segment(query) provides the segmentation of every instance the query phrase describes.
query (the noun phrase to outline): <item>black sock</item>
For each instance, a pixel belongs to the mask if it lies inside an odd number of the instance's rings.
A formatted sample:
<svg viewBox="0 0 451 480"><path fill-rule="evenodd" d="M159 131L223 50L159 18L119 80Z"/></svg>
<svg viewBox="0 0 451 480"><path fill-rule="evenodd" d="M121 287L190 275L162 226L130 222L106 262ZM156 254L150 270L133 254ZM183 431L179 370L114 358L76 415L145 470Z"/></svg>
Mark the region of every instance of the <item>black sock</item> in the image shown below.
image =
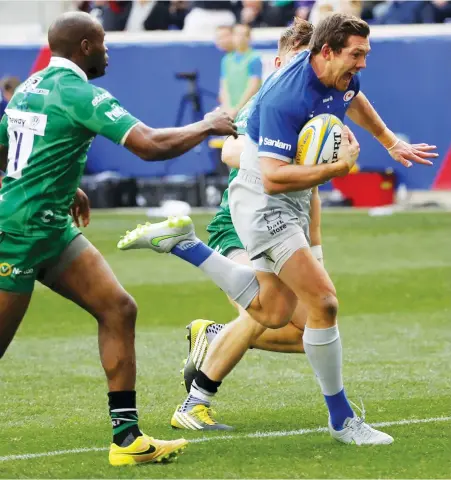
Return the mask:
<svg viewBox="0 0 451 480"><path fill-rule="evenodd" d="M222 382L213 381L202 372L200 369L195 379L196 385L200 388L212 394L213 394L217 393L218 389Z"/></svg>
<svg viewBox="0 0 451 480"><path fill-rule="evenodd" d="M138 426L138 413L136 407L136 391L120 391L116 392L108 392L109 402L109 408L113 429L113 441L116 445L125 447L131 444L141 433Z"/></svg>

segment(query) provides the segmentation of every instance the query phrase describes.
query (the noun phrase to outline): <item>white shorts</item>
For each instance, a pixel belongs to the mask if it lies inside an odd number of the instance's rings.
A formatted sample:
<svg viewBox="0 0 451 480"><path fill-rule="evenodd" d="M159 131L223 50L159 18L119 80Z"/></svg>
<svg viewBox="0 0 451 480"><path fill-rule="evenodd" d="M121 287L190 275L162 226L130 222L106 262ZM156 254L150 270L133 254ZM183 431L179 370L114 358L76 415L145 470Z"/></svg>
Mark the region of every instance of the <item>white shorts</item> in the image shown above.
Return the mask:
<svg viewBox="0 0 451 480"><path fill-rule="evenodd" d="M234 227L250 258L252 260L268 252L288 238L295 237L299 243L299 248L305 248L309 246L309 209L304 212L300 212L278 195L269 195L265 193L260 179L246 171L240 170L238 175L229 186L229 203Z"/></svg>

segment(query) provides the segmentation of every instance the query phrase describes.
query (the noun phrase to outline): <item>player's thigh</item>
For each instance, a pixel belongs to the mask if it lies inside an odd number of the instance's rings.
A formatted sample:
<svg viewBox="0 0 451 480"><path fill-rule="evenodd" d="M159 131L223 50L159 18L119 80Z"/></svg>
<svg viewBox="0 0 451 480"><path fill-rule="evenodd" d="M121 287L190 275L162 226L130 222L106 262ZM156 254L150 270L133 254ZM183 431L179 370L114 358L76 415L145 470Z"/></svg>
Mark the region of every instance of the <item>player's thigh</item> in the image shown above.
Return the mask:
<svg viewBox="0 0 451 480"><path fill-rule="evenodd" d="M53 267L48 269L41 281L57 293L72 301L86 310L99 320L105 320L111 316L122 316L134 321L136 314L136 305L133 299L120 284L107 262L96 248L84 237L84 236L80 235L71 241L59 257L57 262Z"/></svg>
<svg viewBox="0 0 451 480"><path fill-rule="evenodd" d="M308 316L322 317L327 324L336 317L338 305L335 288L328 274L324 268L315 258L311 253L309 248L293 249L290 256L283 264L280 269L279 276L283 282L291 288L300 302L308 309Z"/></svg>
<svg viewBox="0 0 451 480"><path fill-rule="evenodd" d="M31 297L38 269L37 265L42 257L39 253L42 249L40 245L44 240L4 232L0 232L0 353L1 358L14 336L27 310Z"/></svg>
<svg viewBox="0 0 451 480"><path fill-rule="evenodd" d="M0 358L2 358L7 348L13 339L28 308L32 294L30 293L11 292L11 291L0 290Z"/></svg>

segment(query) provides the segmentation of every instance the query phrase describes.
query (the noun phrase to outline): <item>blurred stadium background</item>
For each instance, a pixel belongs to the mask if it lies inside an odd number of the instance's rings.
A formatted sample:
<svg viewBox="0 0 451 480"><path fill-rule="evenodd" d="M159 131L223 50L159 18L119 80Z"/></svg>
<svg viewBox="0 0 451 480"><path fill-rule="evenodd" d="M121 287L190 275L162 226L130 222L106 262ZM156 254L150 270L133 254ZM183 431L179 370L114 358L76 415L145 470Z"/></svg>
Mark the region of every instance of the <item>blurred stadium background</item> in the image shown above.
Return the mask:
<svg viewBox="0 0 451 480"><path fill-rule="evenodd" d="M413 197L421 203L442 205L450 202L447 194L438 195L431 192L451 190L451 97L449 83L451 76L451 22L451 1L374 1L328 0L308 1L221 1L217 2L149 1L16 1L0 1L0 79L25 79L30 73L46 66L49 58L45 33L52 19L64 10L83 9L98 17L108 31L110 66L106 76L95 82L115 95L129 111L155 128L193 122L218 105L221 59L233 45L226 44L216 27L241 22L252 26L252 46L261 59L261 73L263 80L272 70L275 51L281 30L297 14L315 23L330 11L344 10L360 15L372 25L372 50L367 69L362 75L362 88L392 130L411 142L426 142L437 145L440 156L434 167L405 169L393 162L383 148L366 133L354 126L361 145L360 174L321 188L325 197L329 196L331 204L375 207L390 204L398 198L404 203ZM182 157L168 162L147 163L135 158L126 150L98 137L91 148L83 185L90 195L94 207L143 206L156 207L166 200L182 200L193 206L217 206L226 181L227 171L220 163L220 141L208 141ZM3 80L3 107L8 97ZM422 190L420 197L407 194Z"/></svg>
<svg viewBox="0 0 451 480"><path fill-rule="evenodd" d="M433 167L402 168L367 134L352 125L362 146L358 172L321 188L324 204L323 240L326 265L339 291L348 393L353 399L364 398L370 422L380 422L397 440L390 449L349 449L335 445L318 427L325 426L326 411L305 358L251 351L226 382L216 405L223 421L238 428L231 436L206 438L187 432L195 442L177 464L161 468L148 467L118 472L107 465L106 452L110 434L103 377L96 350L96 326L91 317L39 285L17 339L1 363L2 433L0 437L0 478L149 478L447 478L451 475L449 397L451 257L450 239L451 173L451 1L275 1L199 2L0 1L0 74L4 108L17 81L46 66L49 59L45 33L52 19L64 10L83 9L98 17L107 29L110 63L107 75L94 82L110 91L130 112L155 128L192 122L217 106L224 44L217 27L241 22L252 26L252 46L260 57L262 79L270 73L279 35L295 14L316 22L330 11L349 10L370 21L372 49L367 70L362 75L362 88L392 130L409 141L436 144L440 155ZM220 163L221 139L211 139L180 158L165 162L145 163L103 138L96 139L91 150L82 186L98 210L85 234L106 257L124 287L136 298L140 309L137 334L139 407L144 430L158 437L175 437L168 429L170 416L184 394L177 371L186 350L183 327L195 318L210 318L222 323L231 320L235 313L222 294L196 270L175 260L146 252L118 252L115 246L120 233L144 220L149 209L158 216L173 208L216 207L227 181L227 170ZM199 233L203 240L210 215L193 215Z"/></svg>

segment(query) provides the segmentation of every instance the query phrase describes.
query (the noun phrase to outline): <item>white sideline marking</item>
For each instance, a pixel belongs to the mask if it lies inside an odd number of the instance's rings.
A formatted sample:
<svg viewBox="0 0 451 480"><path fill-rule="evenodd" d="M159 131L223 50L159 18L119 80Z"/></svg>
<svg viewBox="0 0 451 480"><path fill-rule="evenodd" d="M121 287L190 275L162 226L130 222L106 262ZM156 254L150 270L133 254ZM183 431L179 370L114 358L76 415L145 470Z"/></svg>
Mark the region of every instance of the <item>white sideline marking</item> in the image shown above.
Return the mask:
<svg viewBox="0 0 451 480"><path fill-rule="evenodd" d="M312 429L303 429L287 431L280 431L258 432L248 434L244 434L201 437L189 440L189 443L199 443L222 440L232 440L250 438L258 438L279 437L305 435L319 433L323 433L329 430L324 427ZM4 462L18 460L24 460L45 457L92 452L108 451L108 447L93 447L89 448L81 448L37 453L13 455L4 456L0 457L0 462ZM407 419L396 421L381 422L370 424L374 427L386 427L404 425L421 424L451 421L451 416L446 417L438 417L423 419Z"/></svg>

